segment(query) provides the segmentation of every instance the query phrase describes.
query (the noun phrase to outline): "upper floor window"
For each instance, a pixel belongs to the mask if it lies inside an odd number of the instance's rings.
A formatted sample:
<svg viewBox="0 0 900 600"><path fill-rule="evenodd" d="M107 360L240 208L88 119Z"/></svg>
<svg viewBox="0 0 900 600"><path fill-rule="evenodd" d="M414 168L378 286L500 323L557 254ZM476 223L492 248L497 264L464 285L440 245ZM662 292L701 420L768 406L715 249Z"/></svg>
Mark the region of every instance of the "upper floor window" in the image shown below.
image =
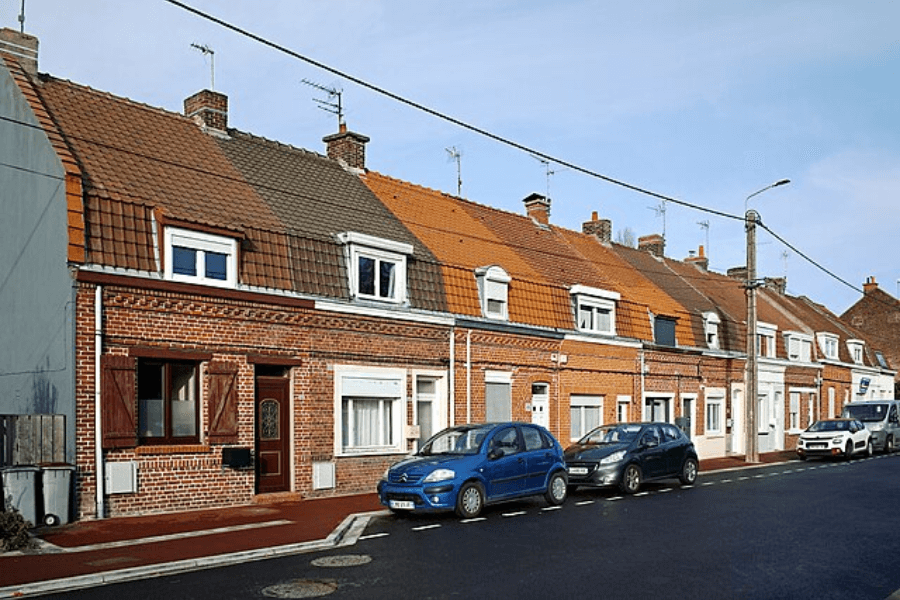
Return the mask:
<svg viewBox="0 0 900 600"><path fill-rule="evenodd" d="M812 354L812 337L808 335L795 332L785 332L784 336L789 360L799 362L810 362Z"/></svg>
<svg viewBox="0 0 900 600"><path fill-rule="evenodd" d="M577 327L580 331L613 335L616 335L616 303L620 298L620 294L613 292L591 287L576 285L570 289L575 308Z"/></svg>
<svg viewBox="0 0 900 600"><path fill-rule="evenodd" d="M757 350L759 356L772 358L776 356L776 336L777 326L766 323L757 323Z"/></svg>
<svg viewBox="0 0 900 600"><path fill-rule="evenodd" d="M658 316L653 319L654 335L654 340L656 344L667 346L676 346L676 319L670 317Z"/></svg>
<svg viewBox="0 0 900 600"><path fill-rule="evenodd" d="M509 316L508 309L508 289L511 278L504 269L496 265L478 268L475 272L483 316L493 319L508 320Z"/></svg>
<svg viewBox="0 0 900 600"><path fill-rule="evenodd" d="M354 232L345 232L337 235L339 241L345 245L345 253L348 263L350 294L352 298L398 303L404 303L407 298L406 272L407 256L412 254L413 248L411 244L388 240Z"/></svg>
<svg viewBox="0 0 900 600"><path fill-rule="evenodd" d="M863 364L864 341L859 340L848 340L847 345L851 358L855 364Z"/></svg>
<svg viewBox="0 0 900 600"><path fill-rule="evenodd" d="M713 312L708 312L704 314L704 325L705 341L710 349L717 349L720 347L719 334L719 330L720 320L719 315Z"/></svg>
<svg viewBox="0 0 900 600"><path fill-rule="evenodd" d="M224 287L234 287L237 283L237 241L233 238L180 228L166 227L165 232L165 256L164 275L166 279L177 281Z"/></svg>
<svg viewBox="0 0 900 600"><path fill-rule="evenodd" d="M838 336L834 334L821 332L817 334L817 340L820 348L825 358L833 360L838 360Z"/></svg>

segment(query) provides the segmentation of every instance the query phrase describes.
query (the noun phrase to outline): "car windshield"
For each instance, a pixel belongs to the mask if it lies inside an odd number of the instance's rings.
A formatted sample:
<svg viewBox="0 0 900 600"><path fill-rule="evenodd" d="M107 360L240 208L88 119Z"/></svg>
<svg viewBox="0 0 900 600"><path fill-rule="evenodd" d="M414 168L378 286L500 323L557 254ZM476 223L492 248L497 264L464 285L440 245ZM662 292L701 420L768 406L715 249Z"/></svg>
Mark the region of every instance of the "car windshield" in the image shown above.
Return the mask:
<svg viewBox="0 0 900 600"><path fill-rule="evenodd" d="M593 430L584 436L579 442L581 444L606 444L629 443L633 441L637 436L641 429L641 425L612 425L608 426L603 426Z"/></svg>
<svg viewBox="0 0 900 600"><path fill-rule="evenodd" d="M850 421L817 421L807 430L813 432L840 431L849 430Z"/></svg>
<svg viewBox="0 0 900 600"><path fill-rule="evenodd" d="M459 427L447 429L440 432L427 441L418 454L425 455L457 454L464 455L477 454L482 442L492 426L478 426L474 427Z"/></svg>
<svg viewBox="0 0 900 600"><path fill-rule="evenodd" d="M887 410L887 404L874 403L872 404L848 405L844 407L844 416L855 418L865 422L879 422L883 420Z"/></svg>

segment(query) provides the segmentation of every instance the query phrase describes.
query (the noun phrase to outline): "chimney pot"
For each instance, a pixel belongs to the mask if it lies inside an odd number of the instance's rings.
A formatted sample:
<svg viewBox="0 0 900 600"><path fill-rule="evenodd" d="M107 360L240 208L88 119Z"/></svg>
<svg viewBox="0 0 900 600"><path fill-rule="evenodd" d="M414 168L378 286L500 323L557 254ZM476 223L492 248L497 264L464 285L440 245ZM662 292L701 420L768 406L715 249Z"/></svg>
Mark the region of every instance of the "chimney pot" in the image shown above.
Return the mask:
<svg viewBox="0 0 900 600"><path fill-rule="evenodd" d="M705 255L704 246L700 245L697 251L690 250L688 258L685 259L685 263L692 264L704 271L708 271L708 259Z"/></svg>
<svg viewBox="0 0 900 600"><path fill-rule="evenodd" d="M610 219L598 219L598 211L592 211L591 220L582 224L582 233L596 237L599 242L606 244L611 243L612 231L612 224Z"/></svg>
<svg viewBox="0 0 900 600"><path fill-rule="evenodd" d="M38 67L38 49L39 43L37 37L27 34L19 32L9 28L2 28L0 31L0 53L4 53L12 56L29 75L36 76Z"/></svg>
<svg viewBox="0 0 900 600"><path fill-rule="evenodd" d="M661 234L652 234L640 237L638 240L638 248L641 250L647 251L655 256L664 257L665 241Z"/></svg>
<svg viewBox="0 0 900 600"><path fill-rule="evenodd" d="M864 294L868 294L875 291L879 288L874 276L869 276L863 286Z"/></svg>
<svg viewBox="0 0 900 600"><path fill-rule="evenodd" d="M365 170L365 145L370 141L369 137L347 130L346 123L340 123L339 132L322 138L326 145L326 153L328 157L344 164L351 169Z"/></svg>

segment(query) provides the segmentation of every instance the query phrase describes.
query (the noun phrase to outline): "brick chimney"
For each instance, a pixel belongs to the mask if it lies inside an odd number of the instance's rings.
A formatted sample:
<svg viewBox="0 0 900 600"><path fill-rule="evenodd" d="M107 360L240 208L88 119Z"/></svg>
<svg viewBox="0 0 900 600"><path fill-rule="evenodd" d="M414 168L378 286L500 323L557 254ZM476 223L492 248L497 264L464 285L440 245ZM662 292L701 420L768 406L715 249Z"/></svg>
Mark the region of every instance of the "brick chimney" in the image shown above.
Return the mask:
<svg viewBox="0 0 900 600"><path fill-rule="evenodd" d="M707 272L709 263L708 257L705 256L705 249L703 245L700 245L696 255L691 250L689 257L685 259L685 263L692 264L699 269Z"/></svg>
<svg viewBox="0 0 900 600"><path fill-rule="evenodd" d="M610 219L599 219L596 211L592 211L591 221L582 223L582 233L595 236L599 242L610 245L612 236L612 224Z"/></svg>
<svg viewBox="0 0 900 600"><path fill-rule="evenodd" d="M746 281L748 277L748 270L746 266L736 267L730 268L726 271L726 275L731 278L740 280L741 281Z"/></svg>
<svg viewBox="0 0 900 600"><path fill-rule="evenodd" d="M326 153L328 157L342 163L352 169L365 170L365 145L370 141L369 137L354 132L348 131L345 123L340 123L339 132L322 138L326 145Z"/></svg>
<svg viewBox="0 0 900 600"><path fill-rule="evenodd" d="M649 252L655 256L660 257L664 256L665 241L663 236L660 234L651 234L649 235L640 237L638 240L638 249Z"/></svg>
<svg viewBox="0 0 900 600"><path fill-rule="evenodd" d="M786 277L766 277L764 280L765 287L774 291L781 295L786 295Z"/></svg>
<svg viewBox="0 0 900 600"><path fill-rule="evenodd" d="M221 93L209 90L203 90L185 99L184 104L184 114L195 121L201 128L222 132L227 131L228 101L227 96Z"/></svg>
<svg viewBox="0 0 900 600"><path fill-rule="evenodd" d="M873 292L879 288L874 276L869 276L863 286L864 295L865 293L867 295Z"/></svg>
<svg viewBox="0 0 900 600"><path fill-rule="evenodd" d="M527 215L537 223L543 225L549 225L550 204L550 200L541 194L533 193L523 200L526 208Z"/></svg>
<svg viewBox="0 0 900 600"><path fill-rule="evenodd" d="M13 56L27 73L32 76L36 76L38 67L38 38L8 28L4 28L0 30L0 52Z"/></svg>

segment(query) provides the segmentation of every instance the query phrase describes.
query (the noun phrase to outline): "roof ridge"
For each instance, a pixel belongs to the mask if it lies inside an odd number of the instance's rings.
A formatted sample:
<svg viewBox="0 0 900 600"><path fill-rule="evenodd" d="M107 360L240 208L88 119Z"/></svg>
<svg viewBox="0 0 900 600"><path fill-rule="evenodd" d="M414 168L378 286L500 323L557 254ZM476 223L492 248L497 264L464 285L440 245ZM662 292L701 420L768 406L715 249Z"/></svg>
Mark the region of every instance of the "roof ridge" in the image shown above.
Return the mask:
<svg viewBox="0 0 900 600"><path fill-rule="evenodd" d="M260 141L266 143L275 147L305 154L328 161L333 161L328 156L316 151L275 140L270 139L253 133L234 128L229 127L228 130L229 135L235 134L239 136L247 138L251 141Z"/></svg>
<svg viewBox="0 0 900 600"><path fill-rule="evenodd" d="M138 108L158 113L164 116L173 117L190 120L190 118L179 112L174 111L161 107L138 101L125 96L120 96L107 91L99 90L90 86L45 73L39 73L37 79L40 85L51 84L55 84L72 87L91 94L109 99L114 101L126 103Z"/></svg>

